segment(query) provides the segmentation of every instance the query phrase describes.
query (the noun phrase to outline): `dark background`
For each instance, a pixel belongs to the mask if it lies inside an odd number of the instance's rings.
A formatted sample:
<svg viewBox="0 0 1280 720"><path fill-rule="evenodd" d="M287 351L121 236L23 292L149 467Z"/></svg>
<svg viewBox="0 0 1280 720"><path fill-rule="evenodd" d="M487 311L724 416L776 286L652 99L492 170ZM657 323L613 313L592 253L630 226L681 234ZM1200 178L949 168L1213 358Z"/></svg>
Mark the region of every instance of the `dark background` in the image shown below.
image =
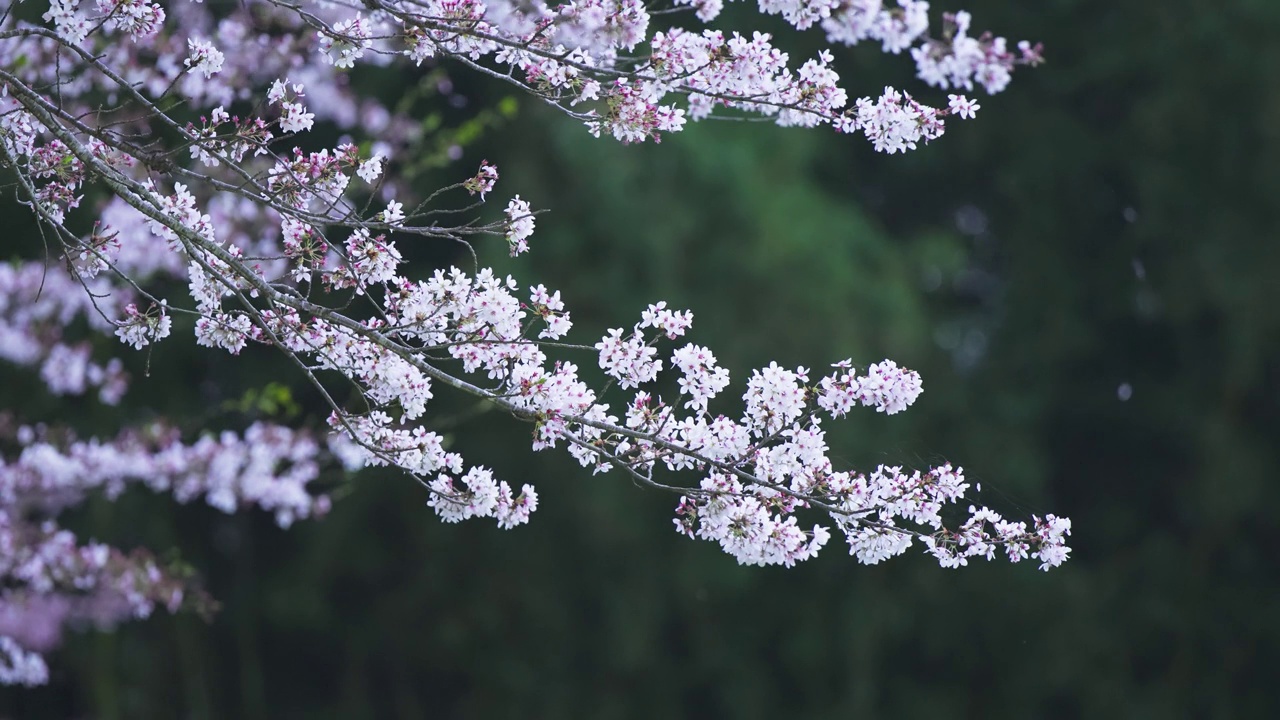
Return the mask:
<svg viewBox="0 0 1280 720"><path fill-rule="evenodd" d="M746 123L702 123L657 145L622 147L520 99L520 112L474 138L461 165L421 182L469 173L483 156L500 165L499 201L517 193L542 209L531 254L513 263L495 243L481 254L522 281L562 289L582 336L635 322L646 303L660 299L695 311L694 341L713 347L738 383L768 360L817 368L851 355L861 366L888 356L923 373L926 392L910 412L890 418L867 412L828 427L835 454L851 465L957 463L984 486L983 502L1014 517L1051 512L1074 519L1072 561L1052 573L996 562L948 572L917 553L874 568L857 565L835 540L820 558L791 570L742 568L712 545L685 540L671 529L674 500L610 475L591 477L563 454L529 452L529 428L493 412L452 424L468 403L443 397L440 423L469 461L492 466L503 480L536 483L543 502L530 525L503 533L487 522L442 526L416 483L389 473L366 473L344 488L331 517L280 532L265 515L229 516L132 491L119 503L92 502L69 517L71 527L124 546L177 547L225 607L212 621L163 615L110 632L76 632L51 658L51 686L0 694L10 717L368 718L466 717L1265 718L1280 710L1277 513L1280 508L1280 212L1280 4L1270 1L972 1L976 27L1045 42L1048 65L1018 73L1010 89L928 148L905 156L878 156L860 139ZM284 364L264 352L232 364L169 342L146 381L139 366L124 417L87 403L57 406L22 393L29 376L5 369L5 400L39 419L78 417L106 428L160 411L192 427L240 427L255 415L209 410L273 381L294 385L302 422L315 422L322 411ZM937 105L942 96L912 83L910 62L867 47L836 54L850 92L875 95L890 81ZM475 107L494 107L506 93L455 71L454 81ZM790 46L805 57L821 46L816 36ZM440 252L411 249L425 271ZM940 0L931 12L960 9Z"/></svg>

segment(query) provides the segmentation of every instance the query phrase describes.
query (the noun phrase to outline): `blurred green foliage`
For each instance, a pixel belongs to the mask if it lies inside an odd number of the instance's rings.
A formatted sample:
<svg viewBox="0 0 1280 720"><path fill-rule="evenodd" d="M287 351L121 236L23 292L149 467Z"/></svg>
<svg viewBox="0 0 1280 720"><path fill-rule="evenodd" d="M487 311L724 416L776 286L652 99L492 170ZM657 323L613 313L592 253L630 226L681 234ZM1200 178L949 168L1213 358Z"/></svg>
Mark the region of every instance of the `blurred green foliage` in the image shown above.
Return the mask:
<svg viewBox="0 0 1280 720"><path fill-rule="evenodd" d="M558 454L528 452L529 428L494 413L475 415L462 398L440 399L454 447L512 483L535 482L544 501L531 524L506 534L486 524L440 525L416 484L388 473L361 476L327 519L279 532L265 516L226 516L139 493L79 510L76 526L112 542L179 548L224 607L214 620L159 617L109 633L76 634L54 658L52 687L0 695L16 717L364 718L407 717L967 717L1266 718L1280 706L1275 508L1280 507L1280 245L1275 240L1280 172L1280 5L1270 2L1048 0L1038 3L968 2L980 26L1045 42L1049 59L933 146L903 158L876 156L859 140L748 123L703 123L656 146L622 147L530 106L492 110L503 131L475 135L462 169L422 166L423 186L465 178L483 156L500 164L499 199L518 193L542 209L532 254L511 262L500 242L482 249L482 260L563 292L583 333L630 324L657 298L695 311L694 341L714 347L739 381L768 359L818 368L849 356L862 365L888 356L923 372L927 392L910 412L891 418L863 414L829 426L831 444L853 466L958 462L984 487L983 501L1011 515L1053 512L1075 519L1074 560L1052 574L1000 562L948 572L915 555L878 567L859 567L837 547L796 570L740 568L714 547L681 539L668 524L675 501L609 475L592 477ZM150 381L137 377L133 397L158 413L186 413L191 428L234 419L189 413L192 406L317 419L324 413L280 361L217 362L169 344L157 350ZM837 57L855 92L910 78L906 61L863 48ZM496 100L507 91L480 85L459 91ZM81 409L35 406L45 419Z"/></svg>

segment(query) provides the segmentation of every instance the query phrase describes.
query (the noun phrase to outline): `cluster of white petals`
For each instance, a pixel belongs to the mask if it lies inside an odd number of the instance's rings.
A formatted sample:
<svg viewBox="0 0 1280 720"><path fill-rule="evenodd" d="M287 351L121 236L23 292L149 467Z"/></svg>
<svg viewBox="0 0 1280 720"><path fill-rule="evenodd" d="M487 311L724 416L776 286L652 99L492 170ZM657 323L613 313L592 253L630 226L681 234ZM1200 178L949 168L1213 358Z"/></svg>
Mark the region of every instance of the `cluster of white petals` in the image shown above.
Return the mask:
<svg viewBox="0 0 1280 720"><path fill-rule="evenodd" d="M100 491L110 498L119 496L129 484L141 484L154 491L171 493L180 503L202 498L211 506L228 513L253 505L273 513L279 526L287 527L297 520L324 513L329 499L310 495L306 487L318 477L318 445L308 436L283 426L256 423L241 434L227 432L203 437L193 443L183 443L179 434L171 428L155 426L125 433L109 442L97 439L56 442L38 428L20 427L15 435L25 446L13 460L0 459L0 502L6 507L35 506L50 512L80 501L87 492Z"/></svg>
<svg viewBox="0 0 1280 720"><path fill-rule="evenodd" d="M537 493L531 485L524 485L519 497L513 497L510 486L504 481L495 481L490 471L480 467L473 467L455 483L454 479L446 475L441 475L429 485L434 495L428 503L445 522L454 523L473 517L494 517L501 528L509 529L528 521L530 513L537 508Z"/></svg>

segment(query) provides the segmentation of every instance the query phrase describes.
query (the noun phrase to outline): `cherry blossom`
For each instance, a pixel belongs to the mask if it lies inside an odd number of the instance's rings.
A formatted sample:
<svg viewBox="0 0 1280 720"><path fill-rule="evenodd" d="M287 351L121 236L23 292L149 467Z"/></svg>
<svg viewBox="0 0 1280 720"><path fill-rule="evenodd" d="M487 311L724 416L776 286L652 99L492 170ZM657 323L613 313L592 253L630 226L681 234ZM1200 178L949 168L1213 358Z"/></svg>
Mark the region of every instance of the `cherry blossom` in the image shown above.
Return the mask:
<svg viewBox="0 0 1280 720"><path fill-rule="evenodd" d="M447 523L486 517L505 530L530 522L540 495L468 462L427 426L438 393L466 393L529 425L532 451L563 450L593 473L621 475L643 487L673 493L676 531L717 545L742 564L791 566L813 557L839 535L859 563L876 564L917 547L945 568L999 556L1052 569L1069 559L1070 520L1053 515L1013 521L969 501L970 485L959 467L850 469L839 466L823 426L863 407L889 416L907 410L922 394L921 376L891 360L838 362L824 378L774 362L751 371L734 391L727 367L693 335L694 312L657 300L599 338L574 338L570 292L522 282L478 264L411 273L400 250L411 242L505 243L512 256L530 251L538 210L511 187L495 209L478 207L497 191L498 167L487 161L424 198L401 175L421 150L422 122L361 92L350 73L417 73L419 65L477 72L506 83L586 126L587 133L627 143L654 141L712 116L763 117L779 125L859 133L881 153L907 153L942 137L949 118L973 119L980 105L964 95L947 94L945 108L928 105L940 90L1002 92L1018 67L1041 63L1041 47L972 31L969 13L946 14L932 31L928 3L913 0L758 0L758 11L837 46L871 42L914 61L920 91L886 87L876 98L850 95L829 51L794 59L762 31L706 28L724 9L721 0L530 2L455 0L370 0L359 5L251 0L230 5L140 0L52 0L37 24L0 11L0 165L15 178L15 195L40 224L61 262L0 263L0 360L37 370L47 392L123 403L130 383L121 357L185 340L227 355L282 352L329 409L327 428L300 429L259 422L241 433L210 431L187 437L164 423L122 429L114 438L78 437L74 428L24 424L16 414L0 414L0 438L16 449L0 459L0 684L47 682L46 660L64 624L89 618L104 626L164 609L200 608L202 598L148 554L80 540L57 524L58 513L96 492L112 498L134 485L229 512L258 508L284 526L324 514L330 501L311 487L324 468L395 467L421 484L424 505ZM364 403L356 411L333 400L335 387L355 388Z"/></svg>

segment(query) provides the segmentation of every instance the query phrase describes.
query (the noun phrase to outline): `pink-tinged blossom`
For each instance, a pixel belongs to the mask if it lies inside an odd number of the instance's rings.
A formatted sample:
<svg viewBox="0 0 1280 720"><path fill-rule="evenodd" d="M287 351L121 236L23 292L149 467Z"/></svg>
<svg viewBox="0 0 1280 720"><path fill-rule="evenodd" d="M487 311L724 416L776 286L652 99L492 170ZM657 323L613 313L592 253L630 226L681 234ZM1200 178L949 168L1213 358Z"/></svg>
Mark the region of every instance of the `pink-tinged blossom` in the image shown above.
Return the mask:
<svg viewBox="0 0 1280 720"><path fill-rule="evenodd" d="M847 537L851 555L855 556L862 564L875 565L885 560L903 554L912 544L912 536L906 532L891 528L866 527L849 532Z"/></svg>
<svg viewBox="0 0 1280 720"><path fill-rule="evenodd" d="M846 414L857 404L876 408L879 413L894 414L906 409L922 393L922 384L918 373L898 366L893 361L887 360L870 366L865 376L860 377L852 369L852 361L848 360L835 364L837 371L821 380L818 385L817 405L837 419Z"/></svg>
<svg viewBox="0 0 1280 720"><path fill-rule="evenodd" d="M564 311L564 305L558 290L551 294L542 284L530 289L530 306L534 313L545 321L545 328L539 332L539 338L552 340L562 338L573 326L568 312Z"/></svg>
<svg viewBox="0 0 1280 720"><path fill-rule="evenodd" d="M360 164L356 172L358 176L366 182L372 184L381 176L383 171L382 164L385 158L376 154L368 160Z"/></svg>
<svg viewBox="0 0 1280 720"><path fill-rule="evenodd" d="M746 408L743 422L755 435L766 436L778 432L798 419L804 410L805 390L800 384L796 373L781 367L775 361L765 368L754 370L743 398Z"/></svg>
<svg viewBox="0 0 1280 720"><path fill-rule="evenodd" d="M982 85L990 95L1003 91L1011 81L1013 69L1018 65L1038 65L1042 60L1039 47L1024 41L1017 43L1017 52L1009 51L1007 39L984 34L977 38L968 35L972 17L969 13L963 11L953 14L944 14L944 40L929 40L912 49L912 55L917 65L918 77L931 85L942 89L957 88L972 90L975 84Z"/></svg>
<svg viewBox="0 0 1280 720"><path fill-rule="evenodd" d="M152 35L159 31L166 17L164 10L159 5L143 0L97 0L97 8L107 19L107 27L131 35L135 40Z"/></svg>
<svg viewBox="0 0 1280 720"><path fill-rule="evenodd" d="M210 240L214 240L214 229L210 216L199 211L195 196L189 191L188 186L182 183L174 183L174 195L156 195L156 201L162 213L175 221L182 228ZM178 236L174 229L168 225L152 218L149 224L153 233L164 240L176 241Z"/></svg>
<svg viewBox="0 0 1280 720"><path fill-rule="evenodd" d="M708 348L689 344L673 352L672 364L681 370L683 376L678 380L681 393L689 397L684 406L706 412L708 401L713 398L729 384L729 373L727 369L718 367L715 356Z"/></svg>
<svg viewBox="0 0 1280 720"><path fill-rule="evenodd" d="M359 228L347 239L346 246L349 265L359 283L366 286L391 281L402 258L394 244L381 235L373 236L365 228Z"/></svg>
<svg viewBox="0 0 1280 720"><path fill-rule="evenodd" d="M300 83L290 83L289 78L279 78L274 80L267 92L266 96L269 104L280 104L292 100L296 100L304 96L304 84Z"/></svg>
<svg viewBox="0 0 1280 720"><path fill-rule="evenodd" d="M860 99L856 104L856 125L874 145L876 150L890 154L916 149L919 143L926 143L941 136L945 125L938 110L919 104L908 94L886 87L883 95L874 103L868 98Z"/></svg>
<svg viewBox="0 0 1280 720"><path fill-rule="evenodd" d="M500 528L509 529L527 522L531 513L536 510L538 499L534 487L525 484L519 497L513 497L511 487L504 481L496 481L490 470L480 467L474 467L458 479L442 474L430 483L431 497L427 502L444 522L453 523L472 518L495 518Z"/></svg>
<svg viewBox="0 0 1280 720"><path fill-rule="evenodd" d="M611 329L603 339L594 346L599 352L599 365L605 372L618 381L620 388L631 388L655 380L663 365L661 359L656 359L657 349L645 343L643 335L637 331L625 336L622 329Z"/></svg>
<svg viewBox="0 0 1280 720"><path fill-rule="evenodd" d="M280 129L287 133L297 133L309 130L313 127L315 117L314 113L308 112L305 106L300 103L290 102L283 102L281 109L281 116L279 120Z"/></svg>
<svg viewBox="0 0 1280 720"><path fill-rule="evenodd" d="M8 153L16 157L24 157L29 156L33 153L40 130L39 124L29 112L13 107L13 103L3 103L4 98L0 96L0 105L5 111L0 117L0 137L0 143Z"/></svg>
<svg viewBox="0 0 1280 720"><path fill-rule="evenodd" d="M642 313L642 319L639 328L654 328L663 332L667 338L673 340L683 335L692 326L693 318L691 311L673 311L668 309L665 300L651 305Z"/></svg>
<svg viewBox="0 0 1280 720"><path fill-rule="evenodd" d="M73 45L81 45L94 25L78 10L82 0L51 0L50 9L43 14L42 19L53 24L58 35L65 40Z"/></svg>
<svg viewBox="0 0 1280 720"><path fill-rule="evenodd" d="M164 305L153 307L145 313L138 310L135 304L131 303L125 306L125 319L119 321L115 334L121 341L138 349L169 336L172 322Z"/></svg>
<svg viewBox="0 0 1280 720"><path fill-rule="evenodd" d="M118 232L112 232L109 228L101 230L101 220L95 226L93 231L83 244L83 249L72 258L76 268L83 277L92 278L111 267L119 257L122 247Z"/></svg>
<svg viewBox="0 0 1280 720"><path fill-rule="evenodd" d="M814 556L829 541L830 531L818 525L806 532L798 526L795 517L784 517L770 512L768 505L759 498L743 494L744 489L737 480L723 474L713 474L700 484L705 494L700 501L682 498L675 522L678 532L720 544L723 550L745 565L765 565L780 564L788 567Z"/></svg>
<svg viewBox="0 0 1280 720"><path fill-rule="evenodd" d="M911 405L922 392L922 383L919 374L905 368L899 368L892 360L886 360L868 367L867 375L860 379L857 391L858 400L865 406L875 406L877 411L892 415L902 411Z"/></svg>
<svg viewBox="0 0 1280 720"><path fill-rule="evenodd" d="M393 226L402 225L406 217L403 211L403 204L393 199L388 201L386 208L381 214L381 220L386 223Z"/></svg>
<svg viewBox="0 0 1280 720"><path fill-rule="evenodd" d="M0 685L10 685L21 684L29 687L46 684L48 680L48 669L42 656L37 653L24 650L9 636L0 636Z"/></svg>
<svg viewBox="0 0 1280 720"><path fill-rule="evenodd" d="M196 336L197 344L202 346L222 349L237 356L247 343L251 326L249 317L241 313L224 313L218 312L206 317L201 317L196 324Z"/></svg>
<svg viewBox="0 0 1280 720"><path fill-rule="evenodd" d="M520 199L517 194L509 203L505 211L508 224L506 238L510 247L510 255L516 256L528 250L528 240L534 232L534 218L529 203Z"/></svg>
<svg viewBox="0 0 1280 720"><path fill-rule="evenodd" d="M353 18L344 20L333 25L331 30L322 31L319 36L319 48L329 62L339 69L348 69L354 66L355 61L364 56L364 51L372 46L372 32L369 21L360 14Z"/></svg>
<svg viewBox="0 0 1280 720"><path fill-rule="evenodd" d="M498 172L497 167L483 160L476 175L466 181L463 186L471 194L479 194L482 201L485 195L492 190L498 178Z"/></svg>
<svg viewBox="0 0 1280 720"><path fill-rule="evenodd" d="M962 118L967 118L971 119L976 117L976 111L982 107L979 104L961 95L948 94L950 111Z"/></svg>
<svg viewBox="0 0 1280 720"><path fill-rule="evenodd" d="M1066 561L1071 549L1065 545L1065 540L1071 533L1071 520L1067 518L1061 518L1049 513L1043 520L1038 517L1034 517L1036 528L1036 536L1039 543L1039 549L1032 555L1041 561L1039 569L1046 571L1054 567L1058 567Z"/></svg>
<svg viewBox="0 0 1280 720"><path fill-rule="evenodd" d="M506 482L501 482L499 489L498 505L495 511L495 517L501 529L510 529L528 522L532 512L536 511L538 503L538 496L533 486L526 484L522 486L520 495L513 498L512 492Z"/></svg>
<svg viewBox="0 0 1280 720"><path fill-rule="evenodd" d="M199 72L207 79L220 72L225 59L223 53L207 40L196 38L189 38L187 42L189 50L189 57L184 61L184 65L194 71Z"/></svg>

